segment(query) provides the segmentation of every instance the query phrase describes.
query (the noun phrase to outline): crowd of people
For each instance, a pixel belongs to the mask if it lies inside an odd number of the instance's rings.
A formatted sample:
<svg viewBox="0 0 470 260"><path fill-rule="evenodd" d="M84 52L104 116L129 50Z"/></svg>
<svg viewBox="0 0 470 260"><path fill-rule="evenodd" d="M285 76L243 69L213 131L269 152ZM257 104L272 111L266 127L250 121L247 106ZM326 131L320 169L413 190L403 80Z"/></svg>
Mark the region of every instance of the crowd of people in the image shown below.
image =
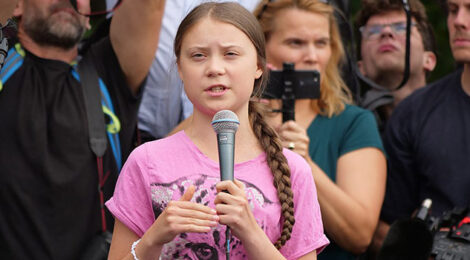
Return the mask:
<svg viewBox="0 0 470 260"><path fill-rule="evenodd" d="M9 47L0 72L0 256L12 259L217 259L229 256L234 259L375 259L394 221L411 218L424 199L432 199L432 216L439 216L456 207L470 207L470 167L467 163L470 151L470 0L446 0L447 25L453 57L461 66L443 79L427 84L428 77L438 62L433 30L421 0L409 0L410 32L407 37L407 16L401 0L363 0L354 22L359 37L357 70L373 84L365 93L365 100L386 97L367 110L356 103L343 71L347 57L338 19L339 4L334 1L309 0L205 1L158 0L106 1L109 6L118 6L108 18L106 33L82 45L85 32L90 29L91 0L8 0L0 14L1 22L13 17L17 32L8 36ZM297 70L317 71L320 77L318 98L294 99L295 120L283 120L284 99L263 99L271 70L281 70L287 62ZM234 152L234 181L221 181L217 139L211 123L215 114L222 110L230 110L237 116ZM409 77L400 87L406 69L405 58L409 59ZM408 38L410 45L409 58L405 53Z"/></svg>

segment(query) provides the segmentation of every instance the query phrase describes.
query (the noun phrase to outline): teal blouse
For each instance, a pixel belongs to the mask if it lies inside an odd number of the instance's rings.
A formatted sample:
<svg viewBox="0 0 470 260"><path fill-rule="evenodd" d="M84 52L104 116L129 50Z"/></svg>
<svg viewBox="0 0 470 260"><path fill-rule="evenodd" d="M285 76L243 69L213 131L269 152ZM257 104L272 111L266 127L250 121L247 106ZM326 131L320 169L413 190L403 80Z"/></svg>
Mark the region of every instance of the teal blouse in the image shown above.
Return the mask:
<svg viewBox="0 0 470 260"><path fill-rule="evenodd" d="M339 114L329 118L318 114L306 131L310 139L309 152L311 159L328 175L330 179L336 182L336 174L337 162L340 157L345 154L352 151L367 147L374 147L384 151L382 143L374 116L370 111L351 105L346 105L345 110ZM317 256L319 260L333 259L332 260L354 259L354 255L340 248L330 239L331 243L326 249Z"/></svg>

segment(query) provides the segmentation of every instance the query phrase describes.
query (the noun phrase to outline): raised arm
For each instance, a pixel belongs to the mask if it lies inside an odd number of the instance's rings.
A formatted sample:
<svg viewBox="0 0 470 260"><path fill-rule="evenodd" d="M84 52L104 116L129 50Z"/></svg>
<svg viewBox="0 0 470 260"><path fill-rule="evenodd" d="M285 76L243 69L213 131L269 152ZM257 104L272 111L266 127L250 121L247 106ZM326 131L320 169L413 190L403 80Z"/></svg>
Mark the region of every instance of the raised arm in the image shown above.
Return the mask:
<svg viewBox="0 0 470 260"><path fill-rule="evenodd" d="M164 10L165 4L165 0L123 0L122 4L116 11L111 24L110 33L111 42L127 81L132 91L136 93L140 85L146 76L152 63L157 48Z"/></svg>

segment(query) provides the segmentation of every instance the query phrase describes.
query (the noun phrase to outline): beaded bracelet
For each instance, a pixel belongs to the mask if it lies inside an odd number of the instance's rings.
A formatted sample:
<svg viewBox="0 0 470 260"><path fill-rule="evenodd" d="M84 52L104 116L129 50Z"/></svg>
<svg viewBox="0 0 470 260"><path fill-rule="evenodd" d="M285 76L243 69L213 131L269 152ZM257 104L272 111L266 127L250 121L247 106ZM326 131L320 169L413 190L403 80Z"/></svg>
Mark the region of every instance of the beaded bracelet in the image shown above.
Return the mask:
<svg viewBox="0 0 470 260"><path fill-rule="evenodd" d="M135 249L137 245L140 241L142 239L139 239L133 243L131 249L131 253L134 259L135 260L139 260L137 256L136 255Z"/></svg>

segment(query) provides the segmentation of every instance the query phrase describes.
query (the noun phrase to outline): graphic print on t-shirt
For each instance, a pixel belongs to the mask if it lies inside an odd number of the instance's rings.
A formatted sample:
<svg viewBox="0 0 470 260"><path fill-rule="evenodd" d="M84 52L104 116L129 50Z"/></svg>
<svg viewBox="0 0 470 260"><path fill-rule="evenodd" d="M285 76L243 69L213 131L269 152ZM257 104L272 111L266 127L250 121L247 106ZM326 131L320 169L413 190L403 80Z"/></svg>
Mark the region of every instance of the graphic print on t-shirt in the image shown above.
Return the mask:
<svg viewBox="0 0 470 260"><path fill-rule="evenodd" d="M183 233L176 237L172 242L165 244L161 255L161 259L225 259L225 231L226 227L223 225L218 225L207 233ZM213 202L217 192L215 186L221 179L203 174L196 174L189 176L185 176L168 183L151 183L152 206L156 217L158 217L166 207L171 200L179 200L190 185L194 185L196 189L191 201L215 208ZM245 184L245 193L258 225L266 232L268 227L273 232L279 231L279 203L269 200L258 187L245 181L239 180ZM232 235L231 244L231 255L233 259L246 258L245 251L241 245L241 241ZM270 223L266 223L268 218L274 218L276 225Z"/></svg>

